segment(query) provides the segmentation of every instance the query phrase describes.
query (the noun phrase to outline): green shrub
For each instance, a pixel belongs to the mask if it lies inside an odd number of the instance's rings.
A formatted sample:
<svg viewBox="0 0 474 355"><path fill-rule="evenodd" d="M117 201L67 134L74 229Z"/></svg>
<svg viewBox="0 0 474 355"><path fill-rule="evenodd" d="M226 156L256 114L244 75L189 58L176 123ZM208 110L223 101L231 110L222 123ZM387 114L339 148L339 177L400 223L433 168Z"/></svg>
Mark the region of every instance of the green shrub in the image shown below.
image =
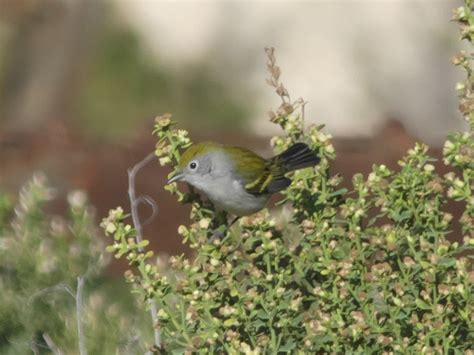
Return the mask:
<svg viewBox="0 0 474 355"><path fill-rule="evenodd" d="M106 279L99 273L110 260L104 252L104 244L99 234L90 208L83 192L71 192L68 197L68 216L51 216L48 203L54 198L55 191L49 187L43 174L37 174L22 190L16 203L4 193L0 194L0 354L50 353L60 348L71 354L78 346L77 315L83 325L85 349L94 354L106 354L132 346L139 353L145 350L134 339L142 333L146 339L152 332L139 327L142 316L129 307L135 303L131 300L111 296L116 294L127 295L127 289ZM76 311L78 276L84 281L83 296L79 298L82 308L78 315Z"/></svg>
<svg viewBox="0 0 474 355"><path fill-rule="evenodd" d="M393 171L382 165L375 165L367 178L358 173L353 178L350 192L340 187L341 177L330 175L329 166L335 155L330 136L319 126L304 127L302 114L303 100L292 101L279 79L280 69L276 66L273 50L267 49L270 83L282 100L281 106L270 114L271 120L283 128L283 134L271 140L277 154L296 141L305 141L323 158L319 166L294 173L293 182L283 195L288 207L286 214L271 216L267 210L241 220L232 228L192 191L182 193L175 183L165 187L181 201L192 205L192 225L179 227L179 232L196 254L192 260L183 255L170 258L169 269L163 269L151 262L152 252L143 250L147 241L136 242L136 230L125 222L126 217L121 209L112 210L102 225L115 242L108 248L118 257L126 257L133 268L125 274L140 295L157 303L159 309L157 322L162 336L162 350L172 353L314 353L456 353L474 351L474 272L470 271L469 258L459 256L474 246L474 197L472 193L474 174L473 105L471 56L463 53L453 60L467 71L466 81L459 84L461 111L470 125L470 132L450 134L444 148L444 161L453 171L443 176L437 174L424 144L417 144L399 161L400 171ZM186 131L175 129L170 114L157 118L154 132L158 139L156 154L162 165L175 164L180 160L180 151L191 144ZM449 242L446 237L453 228L453 216L446 212L446 204L454 199L465 206L461 220L463 243ZM466 5L455 11L455 19L461 24L464 38L472 41L474 34L474 16L471 11L471 0L466 0ZM223 238L210 241L217 228L223 233Z"/></svg>

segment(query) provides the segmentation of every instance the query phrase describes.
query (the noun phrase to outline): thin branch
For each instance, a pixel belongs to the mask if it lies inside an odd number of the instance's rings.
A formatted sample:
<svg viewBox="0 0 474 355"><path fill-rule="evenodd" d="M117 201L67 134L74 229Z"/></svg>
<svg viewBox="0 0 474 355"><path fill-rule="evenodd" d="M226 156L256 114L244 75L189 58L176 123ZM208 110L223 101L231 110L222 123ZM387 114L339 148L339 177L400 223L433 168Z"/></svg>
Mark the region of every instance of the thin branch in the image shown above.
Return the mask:
<svg viewBox="0 0 474 355"><path fill-rule="evenodd" d="M140 335L138 334L136 334L126 341L126 342L122 353L128 355L135 353L131 350L137 348L137 346L140 340ZM120 351L117 351L117 353L121 353Z"/></svg>
<svg viewBox="0 0 474 355"><path fill-rule="evenodd" d="M158 213L158 206L156 202L150 196L146 195L141 195L137 200L137 204L143 203L148 204L152 209L152 214L141 224L144 226L148 224L155 218Z"/></svg>
<svg viewBox="0 0 474 355"><path fill-rule="evenodd" d="M139 199L137 199L135 191L135 181L137 173L145 166L155 158L155 153L151 153L132 168L128 170L128 182L129 186L128 191L131 208L132 218L134 226L137 232L136 238L138 242L142 242L142 225L140 221L138 211Z"/></svg>
<svg viewBox="0 0 474 355"><path fill-rule="evenodd" d="M307 103L307 102L302 99L301 110L301 130L303 133L304 135L305 127L305 107Z"/></svg>
<svg viewBox="0 0 474 355"><path fill-rule="evenodd" d="M82 295L84 284L84 277L80 276L77 279L77 287L75 299L76 301L76 314L77 326L79 342L79 349L80 355L87 355L86 345L85 344L85 338L83 330L82 317Z"/></svg>
<svg viewBox="0 0 474 355"><path fill-rule="evenodd" d="M132 168L128 170L128 185L129 183L128 191L131 208L131 211L133 223L136 230L136 239L139 244L142 241L143 237L142 231L143 225L140 220L138 212L138 207L140 203L147 202L153 209L151 217L146 220L145 223L149 223L156 215L157 211L156 203L147 195L136 198L135 185L136 176L139 171L156 157L154 152L151 153L138 163ZM149 300L150 307L150 311L153 323L155 347L161 348L161 336L158 324L157 307L156 302L152 299ZM143 252L143 248L139 248L140 252Z"/></svg>
<svg viewBox="0 0 474 355"><path fill-rule="evenodd" d="M31 344L30 348L32 351L34 355L39 355L40 353L38 349L38 347L36 343L36 342L33 341Z"/></svg>
<svg viewBox="0 0 474 355"><path fill-rule="evenodd" d="M45 288L37 292L30 296L27 300L28 304L32 303L35 299L42 296L47 293L51 292L60 291L62 290L68 292L66 293L70 294L74 299L75 297L74 293L71 290L66 284L61 282L53 286Z"/></svg>
<svg viewBox="0 0 474 355"><path fill-rule="evenodd" d="M63 351L57 346L49 335L48 333L43 333L42 336L44 340L52 352L56 355L63 355Z"/></svg>

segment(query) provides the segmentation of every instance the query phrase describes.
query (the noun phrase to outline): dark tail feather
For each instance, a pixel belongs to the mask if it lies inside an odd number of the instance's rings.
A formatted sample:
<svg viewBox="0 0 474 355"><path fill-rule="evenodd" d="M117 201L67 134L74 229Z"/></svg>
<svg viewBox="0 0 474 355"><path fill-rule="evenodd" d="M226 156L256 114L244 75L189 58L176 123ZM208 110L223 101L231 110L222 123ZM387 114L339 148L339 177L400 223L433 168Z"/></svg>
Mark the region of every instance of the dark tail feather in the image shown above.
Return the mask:
<svg viewBox="0 0 474 355"><path fill-rule="evenodd" d="M287 172L300 169L317 165L320 161L320 159L315 152L310 149L306 144L302 143L296 143L282 153L271 159L282 167Z"/></svg>

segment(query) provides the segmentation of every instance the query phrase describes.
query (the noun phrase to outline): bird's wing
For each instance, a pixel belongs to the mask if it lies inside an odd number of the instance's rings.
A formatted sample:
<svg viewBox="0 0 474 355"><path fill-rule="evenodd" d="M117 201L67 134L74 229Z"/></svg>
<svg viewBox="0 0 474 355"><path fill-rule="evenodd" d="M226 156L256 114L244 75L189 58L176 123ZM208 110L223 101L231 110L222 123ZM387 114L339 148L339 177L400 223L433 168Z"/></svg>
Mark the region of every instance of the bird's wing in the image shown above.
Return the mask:
<svg viewBox="0 0 474 355"><path fill-rule="evenodd" d="M237 147L233 147L228 151L234 156L234 160L236 163L236 171L240 176L247 192L256 196L280 191L287 187L292 181L284 176L284 172L276 167L271 161L266 160L249 150L244 148Z"/></svg>

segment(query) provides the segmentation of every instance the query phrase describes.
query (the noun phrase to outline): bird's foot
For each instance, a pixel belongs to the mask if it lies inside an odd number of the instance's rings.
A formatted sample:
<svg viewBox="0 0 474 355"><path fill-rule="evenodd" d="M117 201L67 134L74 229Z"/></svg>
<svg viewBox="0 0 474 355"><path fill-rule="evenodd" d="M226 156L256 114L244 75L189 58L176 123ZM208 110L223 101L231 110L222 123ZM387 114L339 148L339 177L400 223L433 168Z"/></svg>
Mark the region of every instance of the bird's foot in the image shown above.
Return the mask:
<svg viewBox="0 0 474 355"><path fill-rule="evenodd" d="M210 241L211 243L218 239L223 239L226 234L227 230L227 227L224 225L222 225L215 229L214 229L213 233L210 239Z"/></svg>

